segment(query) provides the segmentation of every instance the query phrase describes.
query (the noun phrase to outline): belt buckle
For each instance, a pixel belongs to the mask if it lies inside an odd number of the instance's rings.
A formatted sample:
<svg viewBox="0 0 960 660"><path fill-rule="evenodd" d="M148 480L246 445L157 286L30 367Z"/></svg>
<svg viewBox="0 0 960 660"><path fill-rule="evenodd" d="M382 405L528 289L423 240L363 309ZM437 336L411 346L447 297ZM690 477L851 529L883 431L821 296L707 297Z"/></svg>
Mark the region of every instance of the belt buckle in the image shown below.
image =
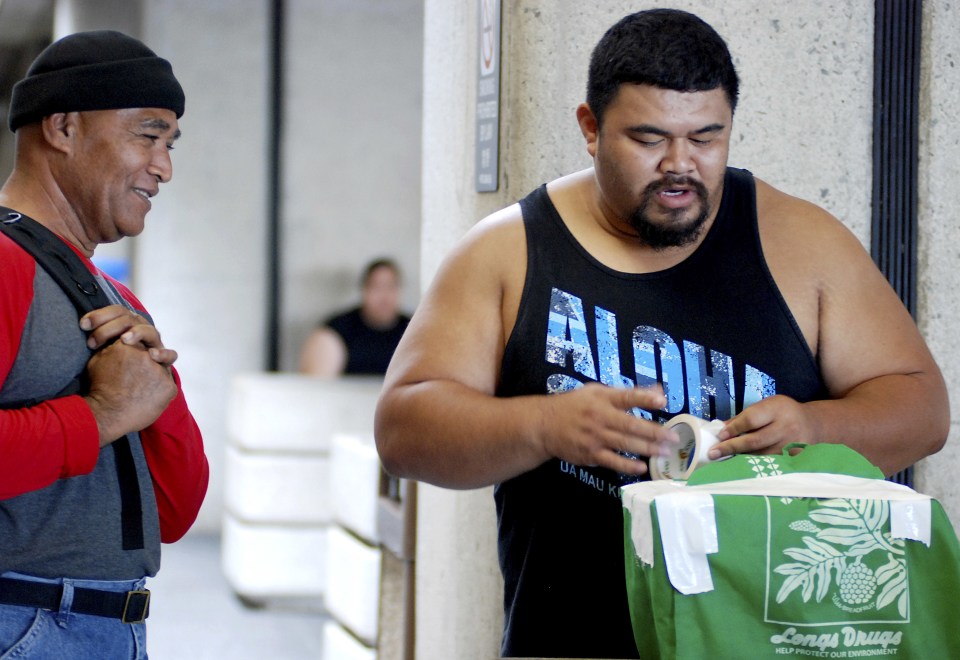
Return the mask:
<svg viewBox="0 0 960 660"><path fill-rule="evenodd" d="M150 600L150 591L145 589L143 590L134 590L126 592L126 598L121 619L122 623L135 624L144 622L148 615L149 604ZM133 618L128 617L133 614Z"/></svg>

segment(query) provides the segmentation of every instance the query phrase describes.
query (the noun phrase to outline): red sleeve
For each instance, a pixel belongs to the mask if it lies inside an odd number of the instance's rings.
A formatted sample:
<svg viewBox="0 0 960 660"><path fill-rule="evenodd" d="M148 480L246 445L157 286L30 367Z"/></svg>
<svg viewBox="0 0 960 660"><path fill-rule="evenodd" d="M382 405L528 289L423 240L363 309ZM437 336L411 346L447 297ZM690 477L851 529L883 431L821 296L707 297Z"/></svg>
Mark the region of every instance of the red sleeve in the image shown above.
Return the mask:
<svg viewBox="0 0 960 660"><path fill-rule="evenodd" d="M200 431L187 406L182 390L155 422L140 433L143 448L153 481L160 521L161 540L166 543L172 543L180 539L195 521L207 490L209 471ZM179 375L174 371L175 381L180 385Z"/></svg>
<svg viewBox="0 0 960 660"><path fill-rule="evenodd" d="M160 520L161 540L166 543L172 543L180 539L194 523L207 490L209 475L209 469L199 428L187 406L176 370L172 370L179 389L176 397L153 424L140 432L142 444L153 482ZM140 311L146 312L142 304L128 289L118 282L111 280L124 298Z"/></svg>
<svg viewBox="0 0 960 660"><path fill-rule="evenodd" d="M70 396L44 402L32 407L0 411L0 500L46 487L58 479L90 473L95 466L99 453L99 434L95 419L81 396ZM0 288L0 382L5 381L17 356L23 327L32 302L35 260L6 237L0 234L0 262L3 276Z"/></svg>

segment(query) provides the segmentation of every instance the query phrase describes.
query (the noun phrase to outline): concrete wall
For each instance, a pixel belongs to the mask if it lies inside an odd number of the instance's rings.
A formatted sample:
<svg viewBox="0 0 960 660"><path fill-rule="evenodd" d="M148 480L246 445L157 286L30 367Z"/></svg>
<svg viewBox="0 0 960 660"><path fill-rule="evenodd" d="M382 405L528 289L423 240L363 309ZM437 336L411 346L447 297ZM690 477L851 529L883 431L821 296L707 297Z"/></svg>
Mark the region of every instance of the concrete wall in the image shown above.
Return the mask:
<svg viewBox="0 0 960 660"><path fill-rule="evenodd" d="M816 0L769 0L644 2L613 0L584 3L574 0L529 0L503 3L500 189L495 194L473 192L474 109L477 69L477 3L449 3L444 0L427 0L425 9L424 148L422 280L428 283L445 253L472 224L491 211L516 201L539 183L590 164L573 113L583 96L589 52L607 27L627 13L652 6L672 6L697 12L727 39L742 78L741 99L735 120L731 161L787 192L820 204L840 218L866 244L870 235L873 2L835 3ZM500 638L502 588L496 576L494 515L491 489L461 492L422 487L419 496L417 607L417 657L495 658ZM955 389L960 375L960 361L951 322L957 322L955 270L957 227L950 212L958 207L956 187L942 185L948 173L958 171L955 127L958 97L956 34L960 12L951 0L925 2L922 219L920 324ZM953 447L918 466L917 477L924 490L941 499L954 519L960 520L960 497L950 473L957 451Z"/></svg>

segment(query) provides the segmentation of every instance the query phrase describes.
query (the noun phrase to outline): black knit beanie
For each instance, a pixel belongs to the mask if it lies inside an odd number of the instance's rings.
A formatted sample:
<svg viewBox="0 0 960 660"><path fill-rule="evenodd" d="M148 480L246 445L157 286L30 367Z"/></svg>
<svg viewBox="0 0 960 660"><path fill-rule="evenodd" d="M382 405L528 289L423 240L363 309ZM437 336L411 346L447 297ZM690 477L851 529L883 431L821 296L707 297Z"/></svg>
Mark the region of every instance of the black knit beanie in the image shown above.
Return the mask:
<svg viewBox="0 0 960 660"><path fill-rule="evenodd" d="M10 103L8 124L11 131L16 131L21 125L39 121L51 114L63 112L136 108L160 108L172 110L178 118L184 113L184 92L173 74L171 65L138 40L116 31L88 31L68 35L45 48L32 63L25 77L14 86Z"/></svg>

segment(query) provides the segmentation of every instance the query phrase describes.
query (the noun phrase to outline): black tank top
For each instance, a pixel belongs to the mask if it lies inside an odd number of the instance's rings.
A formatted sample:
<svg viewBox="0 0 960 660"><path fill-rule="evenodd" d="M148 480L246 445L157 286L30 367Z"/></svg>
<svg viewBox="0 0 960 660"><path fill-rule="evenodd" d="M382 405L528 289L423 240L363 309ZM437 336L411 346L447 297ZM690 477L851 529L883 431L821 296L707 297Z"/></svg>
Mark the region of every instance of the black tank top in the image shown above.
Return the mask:
<svg viewBox="0 0 960 660"><path fill-rule="evenodd" d="M719 213L700 247L682 263L658 273L632 274L611 270L592 257L570 233L542 186L520 201L527 238L527 273L516 324L505 348L497 396L558 393L592 382L623 387L661 383L669 402L664 414L633 411L659 423L684 412L708 419L728 419L750 404L779 392L804 402L825 396L817 364L765 263L759 241L754 180L748 171L728 168ZM505 627L502 656L597 657L622 658L636 657L625 592L622 512L618 488L635 479L601 468L585 468L555 459L494 488L499 530L499 557L505 583Z"/></svg>

